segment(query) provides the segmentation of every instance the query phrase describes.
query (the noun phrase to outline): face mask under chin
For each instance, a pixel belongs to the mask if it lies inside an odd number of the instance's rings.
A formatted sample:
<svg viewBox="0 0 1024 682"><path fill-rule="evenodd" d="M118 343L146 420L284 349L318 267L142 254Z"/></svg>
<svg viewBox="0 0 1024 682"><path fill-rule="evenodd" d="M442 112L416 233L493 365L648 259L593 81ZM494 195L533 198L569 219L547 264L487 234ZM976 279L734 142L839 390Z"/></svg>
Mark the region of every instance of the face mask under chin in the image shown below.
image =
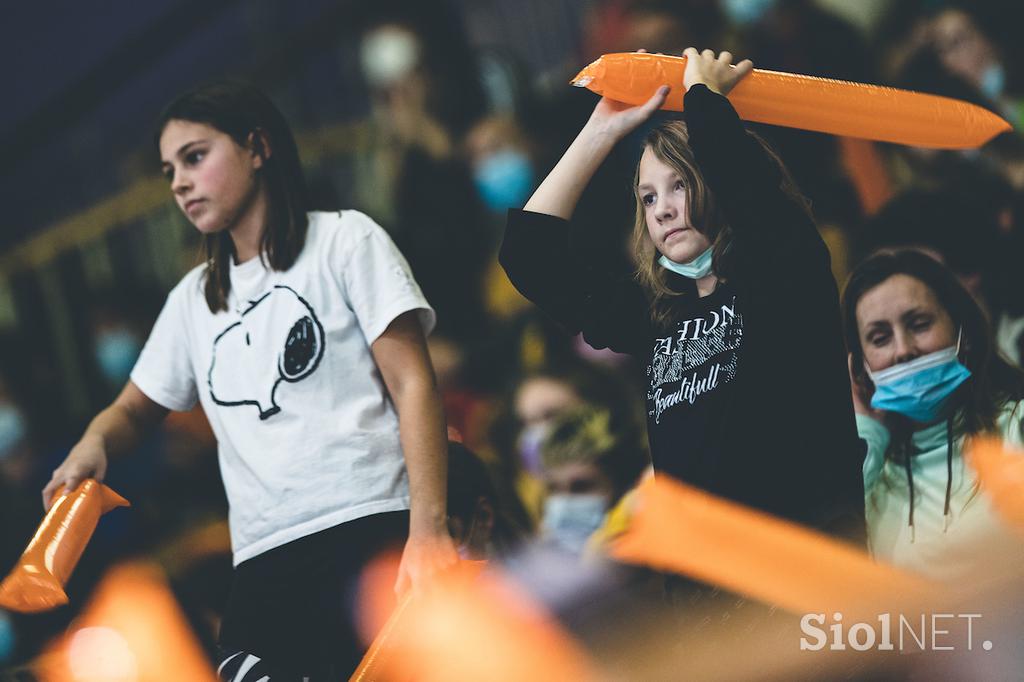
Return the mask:
<svg viewBox="0 0 1024 682"><path fill-rule="evenodd" d="M971 375L971 371L958 360L960 343L959 336L957 344L874 373L865 363L865 369L875 385L875 391L871 400L872 409L898 413L918 423L934 422L948 415L954 393Z"/></svg>

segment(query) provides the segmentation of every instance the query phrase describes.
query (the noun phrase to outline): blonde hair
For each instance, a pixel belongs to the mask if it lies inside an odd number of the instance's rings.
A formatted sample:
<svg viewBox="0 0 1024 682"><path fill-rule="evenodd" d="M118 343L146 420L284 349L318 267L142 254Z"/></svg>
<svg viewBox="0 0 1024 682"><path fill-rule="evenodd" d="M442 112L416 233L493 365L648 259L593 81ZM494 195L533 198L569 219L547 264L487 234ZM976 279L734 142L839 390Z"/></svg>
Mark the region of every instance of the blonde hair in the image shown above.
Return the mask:
<svg viewBox="0 0 1024 682"><path fill-rule="evenodd" d="M689 223L712 242L712 270L720 280L726 281L735 275L733 258L731 250L733 232L703 177L693 155L685 122L676 120L668 122L651 130L646 137L644 146L679 175L688 190L687 208ZM665 325L673 321L672 304L674 299L685 294L672 289L668 284L668 271L658 263L660 255L648 232L644 205L637 187L639 183L639 162L634 177L634 189L636 208L632 237L633 255L635 266L634 276L648 294L651 320L658 325ZM779 172L779 188L813 220L808 200L802 194L776 152L757 134L749 130L745 133L755 140L774 163Z"/></svg>
<svg viewBox="0 0 1024 682"><path fill-rule="evenodd" d="M731 240L732 233L726 221L720 213L699 169L689 144L687 127L683 121L672 121L650 130L643 146L677 173L687 188L688 196L687 208L689 224L710 239L713 250L713 271L722 279L727 278L729 267L726 256ZM671 321L671 301L682 294L668 286L668 273L658 262L660 255L649 235L643 202L637 187L639 183L639 162L634 175L634 188L636 207L632 238L634 262L636 266L635 277L649 295L652 322L665 324Z"/></svg>

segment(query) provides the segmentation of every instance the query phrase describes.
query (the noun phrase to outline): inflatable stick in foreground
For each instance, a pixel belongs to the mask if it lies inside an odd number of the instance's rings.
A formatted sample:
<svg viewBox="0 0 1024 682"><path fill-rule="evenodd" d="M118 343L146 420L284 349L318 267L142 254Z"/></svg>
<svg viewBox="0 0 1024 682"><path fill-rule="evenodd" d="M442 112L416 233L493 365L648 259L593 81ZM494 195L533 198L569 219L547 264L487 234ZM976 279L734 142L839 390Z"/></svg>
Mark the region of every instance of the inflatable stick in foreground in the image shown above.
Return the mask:
<svg viewBox="0 0 1024 682"><path fill-rule="evenodd" d="M0 586L0 607L27 613L48 610L69 602L64 587L94 531L101 515L119 506L130 506L127 501L109 488L92 479L85 479L72 493L58 491L55 500L15 567Z"/></svg>
<svg viewBox="0 0 1024 682"><path fill-rule="evenodd" d="M631 529L612 545L612 555L622 562L642 564L682 574L796 613L841 612L854 616L876 614L898 605L908 608L923 604L933 604L937 586L917 576L874 561L868 555L847 544L798 525L711 495L703 490L662 477L642 483Z"/></svg>
<svg viewBox="0 0 1024 682"><path fill-rule="evenodd" d="M977 438L971 444L968 455L968 462L976 470L981 487L991 496L996 510L1006 522L1024 533L1024 453L1012 449L997 439L989 438Z"/></svg>

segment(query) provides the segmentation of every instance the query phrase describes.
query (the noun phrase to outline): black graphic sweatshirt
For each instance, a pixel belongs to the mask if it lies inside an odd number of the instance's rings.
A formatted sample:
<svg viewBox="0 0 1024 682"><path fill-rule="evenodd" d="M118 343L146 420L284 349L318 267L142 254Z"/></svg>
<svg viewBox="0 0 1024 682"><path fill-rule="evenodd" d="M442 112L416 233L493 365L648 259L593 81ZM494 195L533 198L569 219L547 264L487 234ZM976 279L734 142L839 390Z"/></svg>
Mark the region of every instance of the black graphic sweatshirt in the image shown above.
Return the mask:
<svg viewBox="0 0 1024 682"><path fill-rule="evenodd" d="M695 159L733 231L732 253L736 274L707 297L699 298L693 281L670 272L670 284L683 294L673 302L674 322L662 328L652 323L647 295L630 276L615 277L601 271L585 226L543 214L511 210L500 259L513 284L532 301L573 333L581 332L589 344L631 354L647 362L647 424L655 472L669 475L735 501L860 541L863 536L864 501L862 476L863 448L856 433L841 326L837 288L831 273L829 254L810 216L780 188L781 171L756 140L748 135L728 100L699 84L686 93L684 114Z"/></svg>

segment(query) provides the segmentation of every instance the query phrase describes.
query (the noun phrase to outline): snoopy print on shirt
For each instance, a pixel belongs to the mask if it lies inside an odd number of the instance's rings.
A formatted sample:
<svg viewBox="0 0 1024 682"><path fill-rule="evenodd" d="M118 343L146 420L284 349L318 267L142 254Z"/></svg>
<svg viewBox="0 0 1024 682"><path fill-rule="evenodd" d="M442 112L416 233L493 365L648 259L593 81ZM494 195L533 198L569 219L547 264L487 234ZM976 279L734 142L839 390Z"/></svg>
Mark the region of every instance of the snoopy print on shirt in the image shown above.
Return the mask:
<svg viewBox="0 0 1024 682"><path fill-rule="evenodd" d="M254 405L262 421L281 411L275 396L281 382L295 383L304 379L315 371L324 353L324 329L311 305L291 287L276 284L271 290L249 303L239 319L216 336L207 379L212 400L223 407Z"/></svg>

